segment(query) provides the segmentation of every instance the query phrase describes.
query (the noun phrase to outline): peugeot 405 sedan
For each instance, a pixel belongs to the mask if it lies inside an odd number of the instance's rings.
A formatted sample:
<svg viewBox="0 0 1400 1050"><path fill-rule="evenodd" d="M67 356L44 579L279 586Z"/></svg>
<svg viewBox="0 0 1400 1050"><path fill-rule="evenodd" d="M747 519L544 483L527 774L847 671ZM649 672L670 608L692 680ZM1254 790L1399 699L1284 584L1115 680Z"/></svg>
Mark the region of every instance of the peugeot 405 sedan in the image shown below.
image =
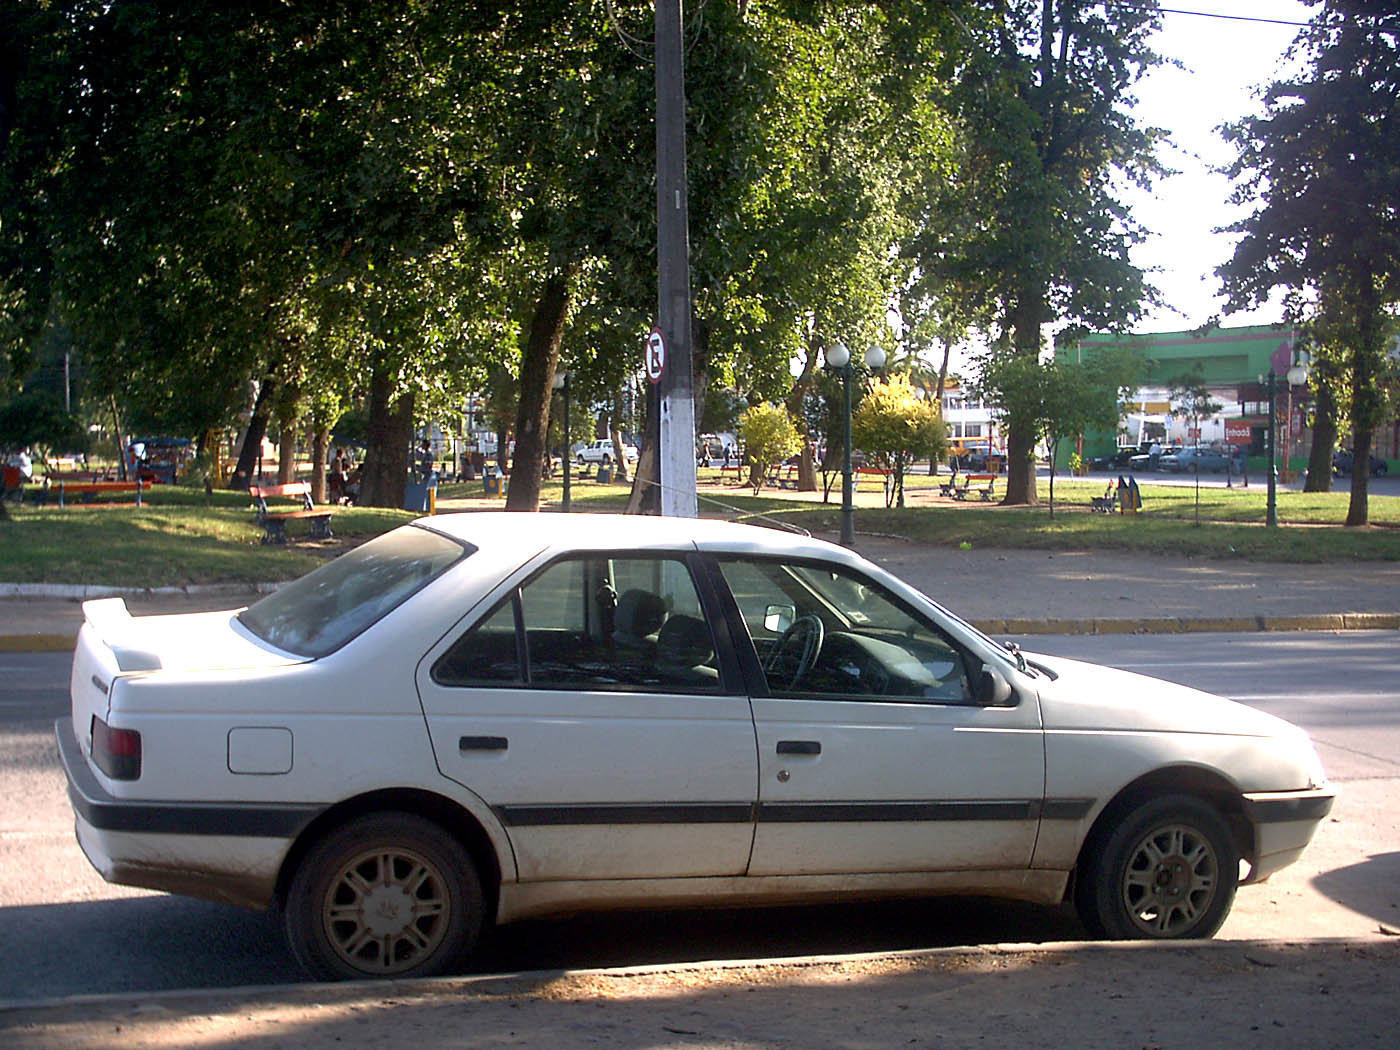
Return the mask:
<svg viewBox="0 0 1400 1050"><path fill-rule="evenodd" d="M1204 938L1221 926L1240 882L1258 882L1299 857L1334 798L1305 733L1270 715L1172 683L999 645L919 592L843 547L773 529L690 519L497 513L427 517L370 541L242 610L131 618L120 598L88 602L72 668L72 714L56 726L81 848L106 880L279 911L296 958L321 979L449 972L471 950L484 923L605 908L735 905L942 894L998 895L1054 905L1070 899L1093 935L1115 938Z"/></svg>

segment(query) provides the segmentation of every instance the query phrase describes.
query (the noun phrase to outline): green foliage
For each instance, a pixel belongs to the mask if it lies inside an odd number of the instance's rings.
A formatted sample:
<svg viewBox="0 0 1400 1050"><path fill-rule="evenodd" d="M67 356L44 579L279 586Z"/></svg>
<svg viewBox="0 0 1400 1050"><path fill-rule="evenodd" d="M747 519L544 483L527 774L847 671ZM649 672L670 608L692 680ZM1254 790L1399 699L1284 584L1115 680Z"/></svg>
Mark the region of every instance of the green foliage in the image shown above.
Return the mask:
<svg viewBox="0 0 1400 1050"><path fill-rule="evenodd" d="M900 374L871 384L852 419L853 442L879 467L893 471L893 484L887 487L887 506L897 500L900 506L904 506L904 474L911 463L920 458L943 459L948 447L946 432L938 406L930 400L918 397L908 378Z"/></svg>
<svg viewBox="0 0 1400 1050"><path fill-rule="evenodd" d="M740 421L740 434L750 461L750 476L756 494L761 487L766 470L800 451L803 443L801 435L790 415L780 406L761 404L747 409Z"/></svg>
<svg viewBox="0 0 1400 1050"><path fill-rule="evenodd" d="M88 433L76 416L65 411L57 401L43 393L23 393L0 406L0 449L13 449L30 446L38 447L51 452L86 452L89 442Z"/></svg>

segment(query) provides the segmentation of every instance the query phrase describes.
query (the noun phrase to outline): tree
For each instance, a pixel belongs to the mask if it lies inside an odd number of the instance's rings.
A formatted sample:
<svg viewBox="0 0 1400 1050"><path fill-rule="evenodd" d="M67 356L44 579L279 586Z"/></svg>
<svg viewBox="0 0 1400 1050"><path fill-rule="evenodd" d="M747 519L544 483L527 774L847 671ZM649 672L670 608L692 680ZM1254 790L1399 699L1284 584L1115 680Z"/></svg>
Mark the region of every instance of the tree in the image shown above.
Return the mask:
<svg viewBox="0 0 1400 1050"><path fill-rule="evenodd" d="M946 432L938 405L927 398L918 397L908 378L902 375L894 375L871 384L852 419L853 442L879 467L891 471L891 483L886 490L886 505L904 506L904 475L909 466L917 459L927 456L937 462L948 450Z"/></svg>
<svg viewBox="0 0 1400 1050"><path fill-rule="evenodd" d="M1011 354L1027 358L1026 374L1034 374L1046 326L1058 322L1072 335L1083 329L1118 330L1133 322L1154 296L1128 252L1144 235L1115 191L1124 179L1147 186L1162 170L1154 151L1163 133L1140 125L1131 113L1133 87L1160 59L1147 44L1162 22L1156 2L1102 5L1081 0L1012 0L985 7L986 15L968 23L958 53L969 56L952 74L946 102L961 126L956 174L933 198L915 253L921 272L996 304L1000 341ZM1037 502L1033 451L1041 429L1036 416L1023 414L1020 398L1007 405L1004 426L1008 439L1007 505Z"/></svg>
<svg viewBox="0 0 1400 1050"><path fill-rule="evenodd" d="M50 452L85 452L88 447L88 435L80 420L74 415L64 410L57 400L45 393L25 392L0 405L0 450L8 451L33 446L46 463Z"/></svg>
<svg viewBox="0 0 1400 1050"><path fill-rule="evenodd" d="M779 464L785 459L801 450L803 443L802 437L791 417L782 406L761 404L752 407L745 412L740 422L740 434L744 441L750 467L750 481L756 495L760 490L768 469Z"/></svg>
<svg viewBox="0 0 1400 1050"><path fill-rule="evenodd" d="M1215 401L1206 385L1198 363L1194 371L1173 377L1168 383L1168 397L1173 417L1187 420L1199 436L1200 421L1221 411L1221 405ZM1195 523L1199 526L1200 502L1199 474L1200 470L1199 456L1194 461L1195 488Z"/></svg>
<svg viewBox="0 0 1400 1050"><path fill-rule="evenodd" d="M1239 153L1226 171L1238 183L1231 199L1255 210L1226 230L1242 235L1230 260L1217 269L1232 312L1263 303L1274 289L1284 289L1287 315L1318 330L1317 353L1326 366L1314 372L1318 383L1340 376L1339 401L1348 405L1355 462L1367 463L1374 430L1391 412L1386 383L1388 341L1400 295L1400 152L1400 12L1367 0L1328 0L1294 42L1289 54L1305 64L1299 76L1274 83L1264 95L1264 112L1225 127L1225 135ZM1346 525L1359 526L1368 523L1368 471L1353 470Z"/></svg>
<svg viewBox="0 0 1400 1050"><path fill-rule="evenodd" d="M1087 354L1081 362L1058 359L1044 362L1007 348L992 349L981 361L981 378L975 387L982 397L1004 414L1027 421L1035 441L1046 440L1051 465L1049 514L1053 518L1057 454L1061 440L1077 436L1092 428L1116 432L1127 396L1137 386L1144 362L1134 351L1119 348L1103 349Z"/></svg>

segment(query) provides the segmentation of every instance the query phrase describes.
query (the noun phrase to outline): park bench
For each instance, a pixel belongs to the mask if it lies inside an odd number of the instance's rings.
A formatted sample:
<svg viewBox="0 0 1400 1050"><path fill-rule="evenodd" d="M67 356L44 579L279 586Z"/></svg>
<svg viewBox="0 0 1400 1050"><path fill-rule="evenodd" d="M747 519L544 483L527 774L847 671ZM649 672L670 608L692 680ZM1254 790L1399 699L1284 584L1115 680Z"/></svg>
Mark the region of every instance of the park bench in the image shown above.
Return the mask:
<svg viewBox="0 0 1400 1050"><path fill-rule="evenodd" d="M288 541L285 529L287 521L306 519L309 523L308 539L333 539L331 528L332 511L328 506L316 507L311 496L311 485L306 481L285 484L264 485L254 484L249 486L250 497L256 502L257 520L263 528L262 544L284 544ZM270 510L267 503L268 498L285 498L297 501L297 510Z"/></svg>
<svg viewBox="0 0 1400 1050"><path fill-rule="evenodd" d="M939 482L939 495L945 497L952 497L959 482L959 480L956 468L951 475L944 481Z"/></svg>
<svg viewBox="0 0 1400 1050"><path fill-rule="evenodd" d="M108 506L143 506L142 493L151 487L139 480L125 481L91 480L70 480L64 478L54 482L51 475L49 486L36 490L36 504L45 503L51 497L56 497L58 506L64 507L75 498L84 505ZM99 497L109 497L135 492L136 498L134 502L96 502Z"/></svg>
<svg viewBox="0 0 1400 1050"><path fill-rule="evenodd" d="M719 474L719 483L724 485L731 474L733 479L732 484L737 485L744 483L744 473L746 469L740 463L734 463L729 466L721 466Z"/></svg>
<svg viewBox="0 0 1400 1050"><path fill-rule="evenodd" d="M961 501L965 501L975 496L987 503L994 498L994 492L997 475L993 474L970 474L964 474L962 484L951 491L954 498Z"/></svg>
<svg viewBox="0 0 1400 1050"><path fill-rule="evenodd" d="M796 464L776 464L770 467L765 479L766 483L779 488L796 489L798 485L798 469Z"/></svg>

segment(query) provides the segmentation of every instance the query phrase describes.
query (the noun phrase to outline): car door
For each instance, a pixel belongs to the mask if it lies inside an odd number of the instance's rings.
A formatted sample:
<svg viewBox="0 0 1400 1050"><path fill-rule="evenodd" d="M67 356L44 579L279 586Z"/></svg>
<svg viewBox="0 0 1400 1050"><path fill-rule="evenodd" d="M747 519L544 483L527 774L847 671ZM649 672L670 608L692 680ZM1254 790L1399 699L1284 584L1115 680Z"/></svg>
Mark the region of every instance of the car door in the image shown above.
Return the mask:
<svg viewBox="0 0 1400 1050"><path fill-rule="evenodd" d="M846 569L819 563L739 557L720 559L718 565L752 648L750 666L762 675L752 697L760 766L757 821L750 875L1025 869L1030 863L1043 801L1044 759L1039 709L1033 699L1019 699L1010 706L989 706L972 701L981 662L935 623L881 586Z"/></svg>
<svg viewBox="0 0 1400 1050"><path fill-rule="evenodd" d="M751 849L757 763L749 702L732 671L721 670L710 620L685 557L603 553L561 557L511 589L468 629L438 645L418 667L418 685L440 771L490 804L510 836L521 880L605 879L742 875Z"/></svg>

